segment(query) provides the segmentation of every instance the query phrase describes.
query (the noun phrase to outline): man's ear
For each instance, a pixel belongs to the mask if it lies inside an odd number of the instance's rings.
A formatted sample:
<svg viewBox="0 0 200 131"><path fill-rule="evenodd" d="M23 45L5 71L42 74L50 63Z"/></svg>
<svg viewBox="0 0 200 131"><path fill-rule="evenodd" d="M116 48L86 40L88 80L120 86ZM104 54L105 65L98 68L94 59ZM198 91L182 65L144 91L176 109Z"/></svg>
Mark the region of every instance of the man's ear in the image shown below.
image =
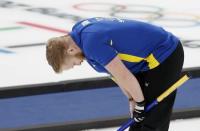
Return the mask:
<svg viewBox="0 0 200 131"><path fill-rule="evenodd" d="M69 46L69 47L66 52L67 54L71 55L75 55L77 52L76 48L72 46Z"/></svg>

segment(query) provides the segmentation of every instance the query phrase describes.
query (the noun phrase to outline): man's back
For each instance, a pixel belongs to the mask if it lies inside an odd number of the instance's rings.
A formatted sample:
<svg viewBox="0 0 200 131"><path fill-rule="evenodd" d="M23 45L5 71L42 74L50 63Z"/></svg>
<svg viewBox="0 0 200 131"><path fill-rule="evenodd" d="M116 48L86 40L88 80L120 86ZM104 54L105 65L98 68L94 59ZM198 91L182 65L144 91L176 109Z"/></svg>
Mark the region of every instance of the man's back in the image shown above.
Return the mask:
<svg viewBox="0 0 200 131"><path fill-rule="evenodd" d="M128 20L115 18L91 18L80 22L76 24L73 28L72 32L76 32L76 37L79 37L79 41L75 41L84 49L86 55L98 63L104 65L107 63L103 58L105 53L108 51L114 51L118 54L125 64L132 72L136 72L148 70L154 68L160 64L163 61L172 53L179 41L176 37L162 28L157 26L142 22L132 20ZM101 46L107 46L107 48L111 48L114 50L106 50L106 48L101 48ZM103 55L98 55L95 60L95 56L98 52ZM99 57L103 57L101 61L98 61Z"/></svg>

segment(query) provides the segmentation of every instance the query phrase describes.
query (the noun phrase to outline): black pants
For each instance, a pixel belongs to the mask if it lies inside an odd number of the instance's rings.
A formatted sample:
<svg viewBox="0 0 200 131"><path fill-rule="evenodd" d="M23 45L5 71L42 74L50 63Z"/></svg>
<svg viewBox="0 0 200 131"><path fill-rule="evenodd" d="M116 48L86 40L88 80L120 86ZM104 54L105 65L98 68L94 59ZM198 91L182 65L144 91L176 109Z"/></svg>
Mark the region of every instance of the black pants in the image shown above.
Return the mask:
<svg viewBox="0 0 200 131"><path fill-rule="evenodd" d="M180 43L172 54L162 63L157 67L151 70L136 74L135 75L139 82L143 92L147 105L157 98L157 97L177 81L180 77L182 69L184 58L184 54L182 45ZM146 118L140 126L134 126L134 125L130 127L129 131L168 131L170 121L170 117L172 113L172 110L176 95L176 91L170 95L155 107L149 112L146 114Z"/></svg>

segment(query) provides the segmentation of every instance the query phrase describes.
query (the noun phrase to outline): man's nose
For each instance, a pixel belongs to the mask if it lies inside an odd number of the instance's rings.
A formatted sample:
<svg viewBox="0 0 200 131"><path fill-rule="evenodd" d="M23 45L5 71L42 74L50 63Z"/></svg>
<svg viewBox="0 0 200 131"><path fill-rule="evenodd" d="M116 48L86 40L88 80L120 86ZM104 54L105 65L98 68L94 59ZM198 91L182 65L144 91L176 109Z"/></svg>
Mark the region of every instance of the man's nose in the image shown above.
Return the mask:
<svg viewBox="0 0 200 131"><path fill-rule="evenodd" d="M77 64L77 65L81 65L81 62L80 62L78 63Z"/></svg>

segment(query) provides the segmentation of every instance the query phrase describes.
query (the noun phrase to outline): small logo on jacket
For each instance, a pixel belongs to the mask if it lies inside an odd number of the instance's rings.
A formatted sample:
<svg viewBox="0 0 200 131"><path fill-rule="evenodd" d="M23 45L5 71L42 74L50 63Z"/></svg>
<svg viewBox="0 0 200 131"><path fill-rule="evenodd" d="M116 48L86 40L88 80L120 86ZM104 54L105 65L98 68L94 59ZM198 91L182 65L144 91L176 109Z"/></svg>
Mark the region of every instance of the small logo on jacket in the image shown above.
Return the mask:
<svg viewBox="0 0 200 131"><path fill-rule="evenodd" d="M84 26L85 26L91 23L89 22L91 21L86 20L80 23Z"/></svg>

